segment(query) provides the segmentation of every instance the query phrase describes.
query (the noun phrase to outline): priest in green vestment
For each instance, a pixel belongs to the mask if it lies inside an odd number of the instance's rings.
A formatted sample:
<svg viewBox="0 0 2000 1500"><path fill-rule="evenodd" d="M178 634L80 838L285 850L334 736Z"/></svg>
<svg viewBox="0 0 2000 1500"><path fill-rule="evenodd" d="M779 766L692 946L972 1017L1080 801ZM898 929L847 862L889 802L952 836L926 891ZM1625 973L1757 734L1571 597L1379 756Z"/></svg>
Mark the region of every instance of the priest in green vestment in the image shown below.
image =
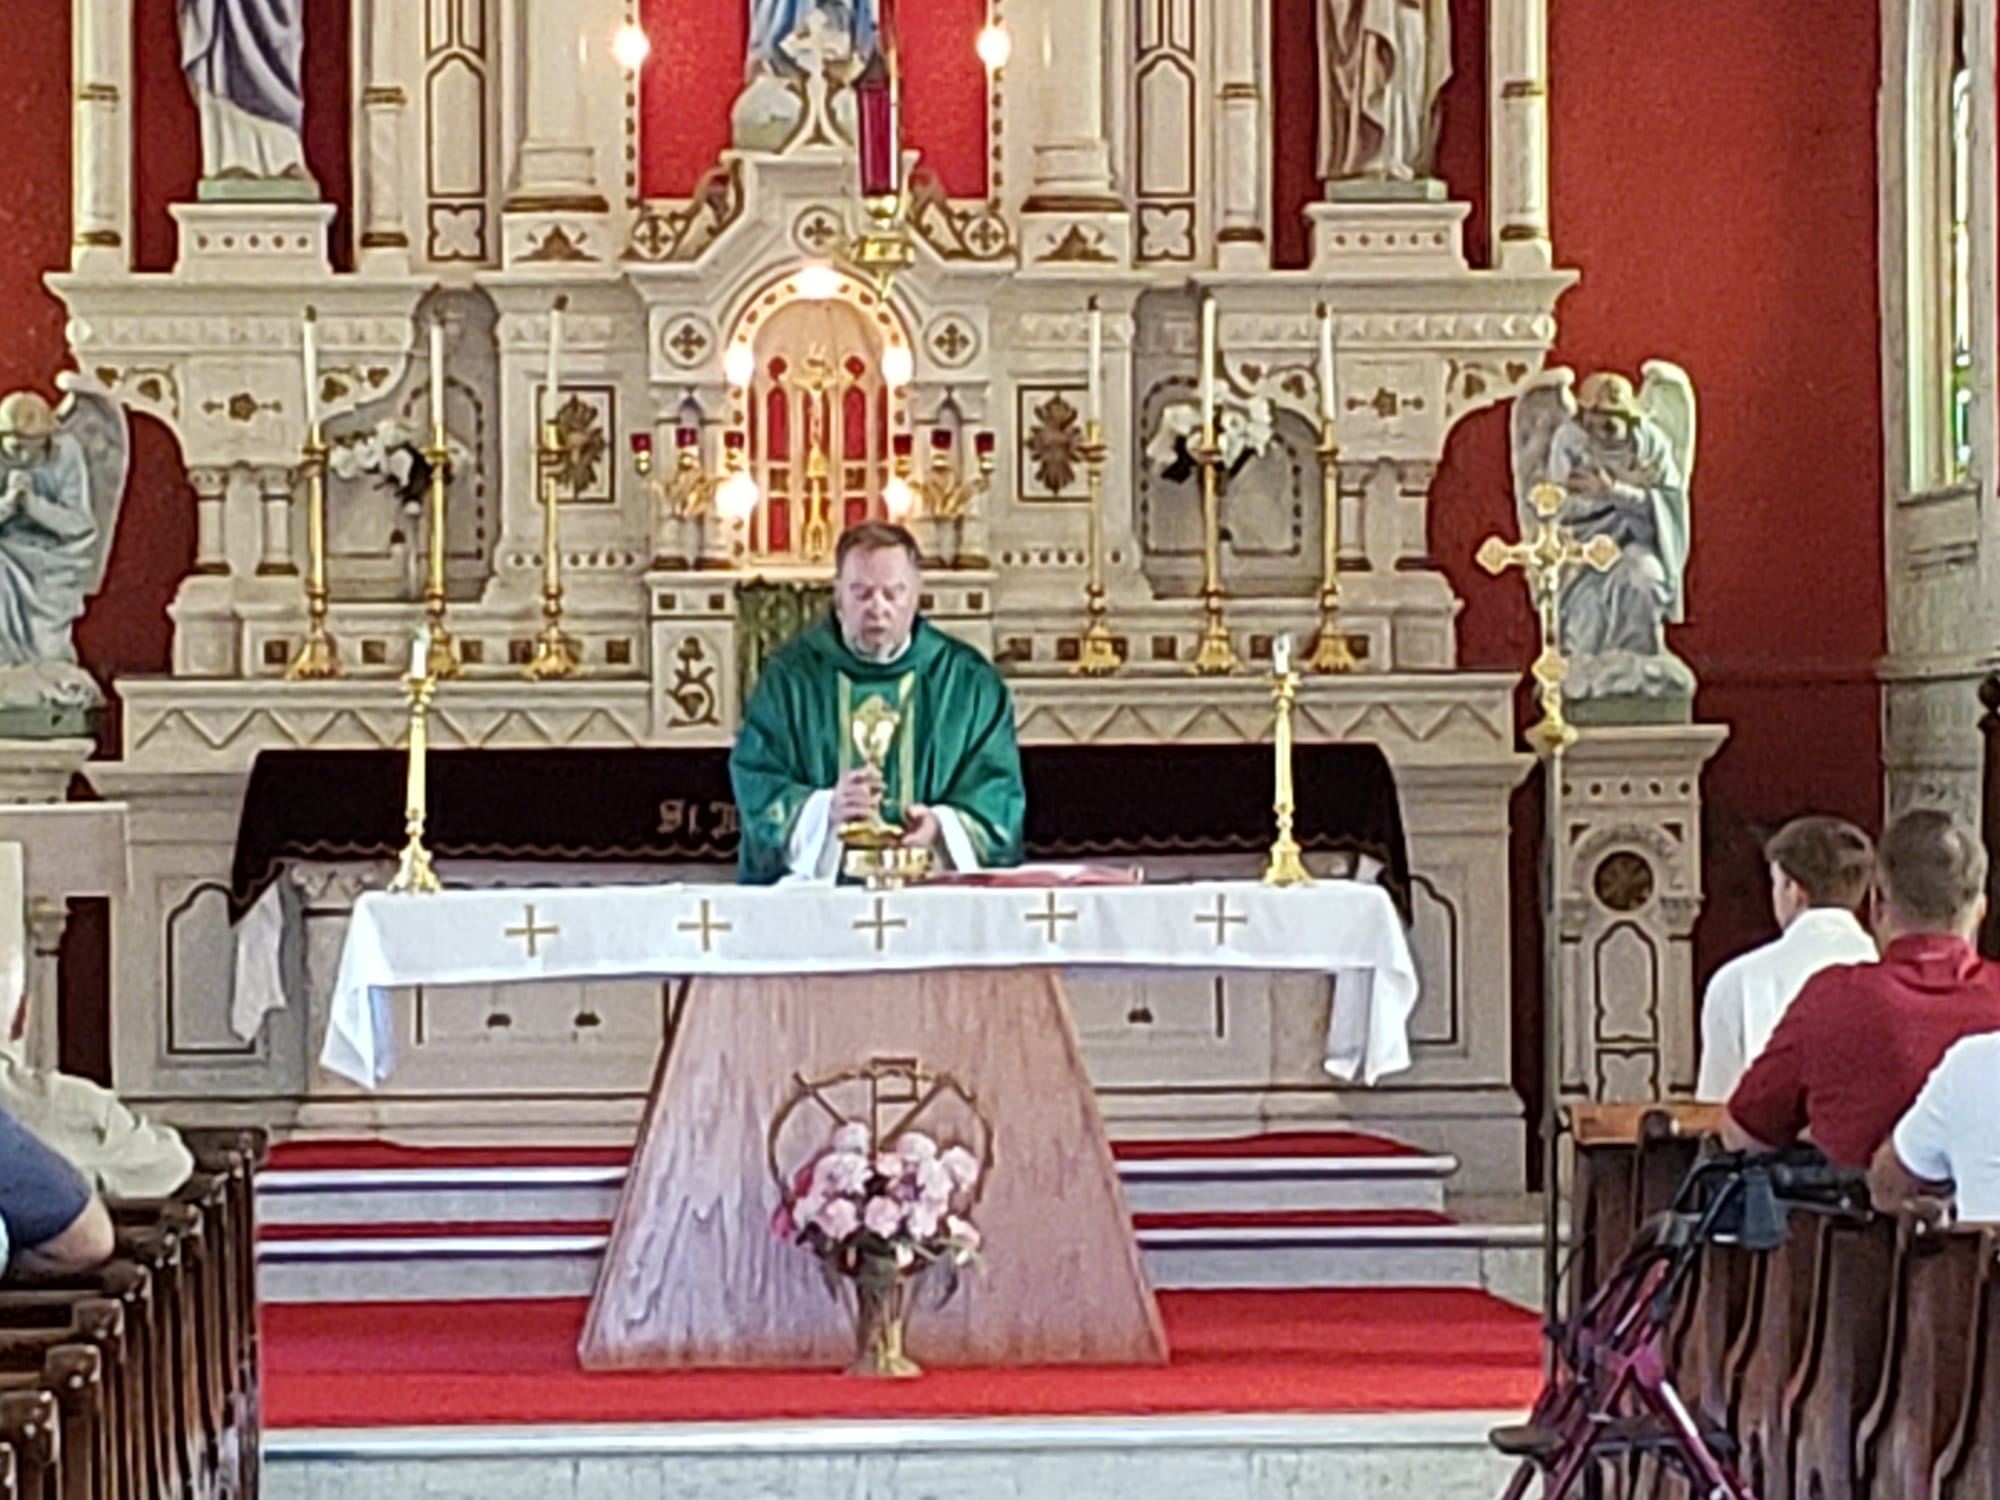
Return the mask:
<svg viewBox="0 0 2000 1500"><path fill-rule="evenodd" d="M904 527L870 522L845 530L837 546L833 616L802 633L766 663L747 709L730 767L742 828L739 878L746 883L833 879L839 870L841 826L879 815L905 829L903 844L932 848L943 867L972 870L1020 863L1025 802L1010 695L999 673L982 654L917 617L921 580L918 545ZM898 720L880 773L865 762L854 743L853 721L874 700L882 701Z"/></svg>

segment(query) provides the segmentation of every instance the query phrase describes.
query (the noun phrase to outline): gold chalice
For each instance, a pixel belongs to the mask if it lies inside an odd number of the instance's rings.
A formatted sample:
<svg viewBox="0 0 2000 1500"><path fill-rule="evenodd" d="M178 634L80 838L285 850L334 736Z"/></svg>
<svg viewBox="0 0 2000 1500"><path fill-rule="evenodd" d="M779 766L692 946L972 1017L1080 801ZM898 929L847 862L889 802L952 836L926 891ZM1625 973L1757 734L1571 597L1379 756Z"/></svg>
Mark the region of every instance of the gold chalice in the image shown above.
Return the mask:
<svg viewBox="0 0 2000 1500"><path fill-rule="evenodd" d="M906 829L885 819L878 807L868 818L847 823L840 828L844 873L875 890L894 889L923 880L931 870L931 850L901 846ZM902 716L882 698L871 698L855 711L851 724L852 743L862 762L881 778Z"/></svg>

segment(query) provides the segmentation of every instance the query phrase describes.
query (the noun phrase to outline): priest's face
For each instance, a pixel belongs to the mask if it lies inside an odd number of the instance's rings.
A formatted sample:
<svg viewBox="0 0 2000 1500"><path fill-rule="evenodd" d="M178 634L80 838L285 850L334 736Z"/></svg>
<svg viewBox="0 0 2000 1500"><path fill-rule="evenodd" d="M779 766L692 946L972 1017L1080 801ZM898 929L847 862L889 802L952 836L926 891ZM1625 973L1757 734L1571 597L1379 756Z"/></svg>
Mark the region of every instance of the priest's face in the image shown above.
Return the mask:
<svg viewBox="0 0 2000 1500"><path fill-rule="evenodd" d="M900 651L909 640L918 606L922 578L915 562L899 547L851 551L841 564L835 582L836 611L847 645L860 656L886 660Z"/></svg>

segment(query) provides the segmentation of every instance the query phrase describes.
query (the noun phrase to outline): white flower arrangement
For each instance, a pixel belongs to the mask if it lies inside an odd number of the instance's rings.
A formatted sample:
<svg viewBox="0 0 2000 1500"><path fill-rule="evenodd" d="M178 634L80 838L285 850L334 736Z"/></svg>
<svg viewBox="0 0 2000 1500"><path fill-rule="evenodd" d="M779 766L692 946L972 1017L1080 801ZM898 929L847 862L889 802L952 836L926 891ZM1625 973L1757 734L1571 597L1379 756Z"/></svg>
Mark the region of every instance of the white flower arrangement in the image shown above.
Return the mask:
<svg viewBox="0 0 2000 1500"><path fill-rule="evenodd" d="M1272 403L1261 395L1241 402L1226 399L1218 402L1216 410L1216 438L1223 474L1232 477L1253 458L1262 456L1269 448L1276 434ZM1201 407L1194 401L1175 401L1163 409L1146 454L1157 472L1172 483L1192 478L1197 471L1192 449L1201 432Z"/></svg>
<svg viewBox="0 0 2000 1500"><path fill-rule="evenodd" d="M356 435L333 439L327 461L329 470L340 479L353 480L371 475L407 504L420 503L431 472L425 456L425 442L415 427L397 417L381 419L373 428ZM455 437L446 434L447 473L464 471L471 461L470 450Z"/></svg>

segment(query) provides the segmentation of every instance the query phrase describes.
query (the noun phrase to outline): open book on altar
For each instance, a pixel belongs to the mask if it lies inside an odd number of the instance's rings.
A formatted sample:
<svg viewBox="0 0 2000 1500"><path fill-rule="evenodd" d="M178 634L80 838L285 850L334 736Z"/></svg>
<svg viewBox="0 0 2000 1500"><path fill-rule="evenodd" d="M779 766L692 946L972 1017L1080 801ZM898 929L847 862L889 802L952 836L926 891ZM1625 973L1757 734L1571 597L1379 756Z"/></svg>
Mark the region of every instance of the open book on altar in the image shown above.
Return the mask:
<svg viewBox="0 0 2000 1500"><path fill-rule="evenodd" d="M1003 889L1030 888L1120 886L1139 885L1145 881L1144 871L1137 867L1050 863L1041 863L1002 869L933 872L925 881L927 885Z"/></svg>

